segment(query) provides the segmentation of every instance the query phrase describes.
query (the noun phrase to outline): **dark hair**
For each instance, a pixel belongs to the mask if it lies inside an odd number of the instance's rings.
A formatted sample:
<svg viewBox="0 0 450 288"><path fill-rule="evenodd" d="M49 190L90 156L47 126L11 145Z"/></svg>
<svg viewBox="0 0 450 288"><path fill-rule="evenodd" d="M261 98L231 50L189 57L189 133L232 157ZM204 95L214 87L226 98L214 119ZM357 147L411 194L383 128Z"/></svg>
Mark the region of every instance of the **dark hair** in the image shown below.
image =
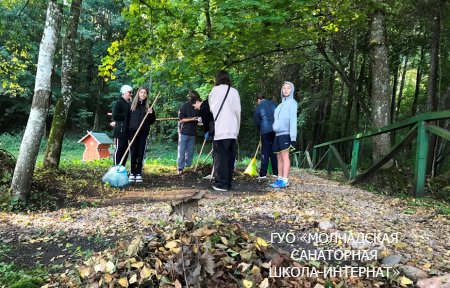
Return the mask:
<svg viewBox="0 0 450 288"><path fill-rule="evenodd" d="M256 100L261 100L265 99L265 97L263 93L258 93L256 96Z"/></svg>
<svg viewBox="0 0 450 288"><path fill-rule="evenodd" d="M223 84L230 86L232 86L231 80L229 75L226 71L222 70L220 71L218 71L216 75L215 86L217 86Z"/></svg>
<svg viewBox="0 0 450 288"><path fill-rule="evenodd" d="M191 104L195 104L198 100L200 102L202 101L200 96L198 92L194 90L190 90L188 94L189 101Z"/></svg>

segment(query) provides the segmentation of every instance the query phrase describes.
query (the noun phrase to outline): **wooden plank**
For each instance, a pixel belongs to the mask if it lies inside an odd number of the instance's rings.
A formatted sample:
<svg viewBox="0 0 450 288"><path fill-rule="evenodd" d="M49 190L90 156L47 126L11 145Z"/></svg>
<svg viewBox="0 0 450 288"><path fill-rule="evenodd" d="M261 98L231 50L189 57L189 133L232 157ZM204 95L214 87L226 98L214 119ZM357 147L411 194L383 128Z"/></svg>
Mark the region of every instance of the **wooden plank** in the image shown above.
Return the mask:
<svg viewBox="0 0 450 288"><path fill-rule="evenodd" d="M432 125L427 125L426 127L428 131L437 135L447 140L450 140L450 131L449 131L438 126Z"/></svg>
<svg viewBox="0 0 450 288"><path fill-rule="evenodd" d="M347 168L345 163L342 159L336 148L332 145L330 145L330 148L331 150L338 162L341 167L341 168L347 179L350 179L350 174Z"/></svg>
<svg viewBox="0 0 450 288"><path fill-rule="evenodd" d="M353 139L360 139L377 135L381 134L402 128L409 126L421 121L429 121L450 118L450 109L441 111L426 113L414 116L398 122L392 124L379 129L372 130L364 133L360 133L350 136L345 137L335 140L319 144L314 146L314 148L318 148L342 142L349 141Z"/></svg>
<svg viewBox="0 0 450 288"><path fill-rule="evenodd" d="M314 165L313 167L313 163L310 156L309 151L305 151L305 156L306 158L310 169L313 169Z"/></svg>

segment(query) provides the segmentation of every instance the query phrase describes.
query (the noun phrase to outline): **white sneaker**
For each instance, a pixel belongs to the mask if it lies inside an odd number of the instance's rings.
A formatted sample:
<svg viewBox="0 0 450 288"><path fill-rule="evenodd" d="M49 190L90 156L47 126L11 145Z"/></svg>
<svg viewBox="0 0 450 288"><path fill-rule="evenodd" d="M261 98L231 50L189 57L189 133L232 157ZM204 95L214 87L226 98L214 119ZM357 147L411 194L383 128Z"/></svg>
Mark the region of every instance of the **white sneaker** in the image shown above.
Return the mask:
<svg viewBox="0 0 450 288"><path fill-rule="evenodd" d="M203 179L210 179L208 180L213 179L213 175L211 174L209 175L208 175L202 178Z"/></svg>
<svg viewBox="0 0 450 288"><path fill-rule="evenodd" d="M130 174L129 177L129 182L136 182L136 176L134 174Z"/></svg>
<svg viewBox="0 0 450 288"><path fill-rule="evenodd" d="M138 183L144 182L143 181L143 179L141 175L139 174L137 174L135 178L135 182Z"/></svg>
<svg viewBox="0 0 450 288"><path fill-rule="evenodd" d="M259 176L256 178L260 180L261 179L265 179L268 177L266 176Z"/></svg>

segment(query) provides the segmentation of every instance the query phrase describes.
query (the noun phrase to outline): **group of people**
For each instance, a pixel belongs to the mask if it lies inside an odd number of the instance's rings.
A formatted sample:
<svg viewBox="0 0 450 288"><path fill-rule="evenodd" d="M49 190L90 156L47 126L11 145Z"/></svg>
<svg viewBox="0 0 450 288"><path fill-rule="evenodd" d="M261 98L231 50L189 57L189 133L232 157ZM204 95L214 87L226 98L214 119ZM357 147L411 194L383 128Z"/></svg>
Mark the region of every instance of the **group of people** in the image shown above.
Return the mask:
<svg viewBox="0 0 450 288"><path fill-rule="evenodd" d="M233 174L237 153L237 140L239 133L241 121L241 105L239 93L232 85L231 79L227 71L220 71L216 74L215 85L208 96L208 100L203 101L198 93L194 90L189 91L188 101L183 104L178 112L178 145L177 166L178 174L182 174L184 169L192 165L198 124L202 123L206 140L213 139L213 175L214 181L212 188L219 191L229 191L232 187ZM281 91L281 102L278 106L273 102L264 98L261 93L257 98L257 106L254 116L255 123L261 134L262 155L259 179L266 178L270 158L271 159L273 175L277 176L276 180L269 185L276 188L282 188L289 185L288 179L290 168L289 151L294 149L297 136L297 103L294 99L294 85L290 82L284 82ZM115 102L112 113L116 151L114 157L115 165L126 165L128 142L133 141L130 149L131 161L130 182L142 182L142 171L150 125L156 121L156 115L154 110L147 101L148 91L145 87L139 88L134 99L130 101L133 89L128 84L121 87L122 96ZM135 132L142 126L137 134Z"/></svg>

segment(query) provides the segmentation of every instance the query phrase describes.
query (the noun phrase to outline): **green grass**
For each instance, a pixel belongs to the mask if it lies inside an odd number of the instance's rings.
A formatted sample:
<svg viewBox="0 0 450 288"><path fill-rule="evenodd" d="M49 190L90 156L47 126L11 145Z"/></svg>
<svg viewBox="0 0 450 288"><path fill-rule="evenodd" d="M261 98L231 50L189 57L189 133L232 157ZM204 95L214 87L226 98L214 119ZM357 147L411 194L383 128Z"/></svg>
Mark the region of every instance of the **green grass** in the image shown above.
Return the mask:
<svg viewBox="0 0 450 288"><path fill-rule="evenodd" d="M29 288L40 287L44 284L44 280L48 274L48 270L45 269L37 265L34 269L29 270L25 270L19 267L13 263L7 263L2 261L8 260L8 253L11 248L8 244L0 244L0 287L23 288Z"/></svg>
<svg viewBox="0 0 450 288"><path fill-rule="evenodd" d="M160 141L151 139L148 143L146 158L146 165L161 166L176 166L177 152L177 142L172 142ZM78 142L81 137L75 136L66 136L63 142L63 145L60 162L62 169L68 165L78 164L89 165L98 165L96 161L83 162L82 157L84 150L84 145ZM0 135L0 148L10 152L13 156L17 157L19 153L19 150L22 138L22 133L10 134L4 133ZM237 164L239 168L245 168L250 162L252 156L244 151L241 151L240 160ZM41 142L40 148L37 160L37 166L42 165L43 155L44 155L47 143L47 139L43 139ZM211 151L212 143L208 141L203 150L199 163L200 165L206 159L208 154ZM198 138L194 154L193 165L195 165L202 143L200 138ZM211 155L208 159L207 163L212 163L212 158ZM107 165L112 166L112 160L110 160ZM111 151L113 151L113 146L111 146Z"/></svg>

